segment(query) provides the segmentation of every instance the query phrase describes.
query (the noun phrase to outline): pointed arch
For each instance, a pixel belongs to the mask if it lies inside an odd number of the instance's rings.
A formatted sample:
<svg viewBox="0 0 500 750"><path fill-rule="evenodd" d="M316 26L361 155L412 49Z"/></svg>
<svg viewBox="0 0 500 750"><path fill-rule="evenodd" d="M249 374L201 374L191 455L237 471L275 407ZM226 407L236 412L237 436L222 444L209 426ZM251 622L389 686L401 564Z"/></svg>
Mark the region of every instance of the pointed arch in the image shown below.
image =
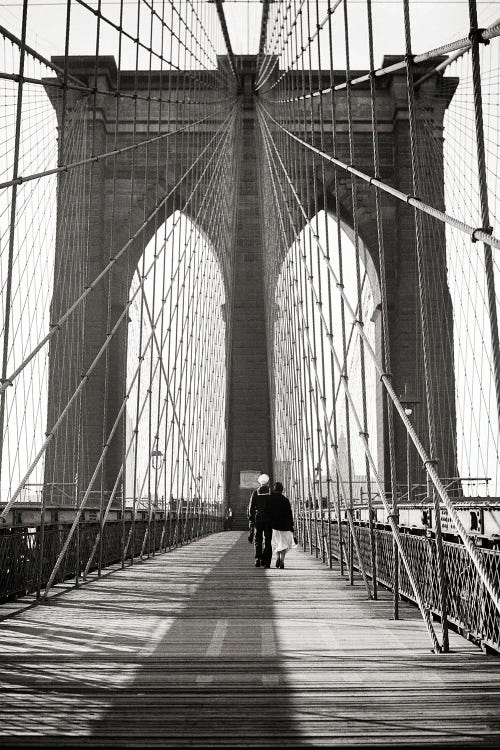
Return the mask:
<svg viewBox="0 0 500 750"><path fill-rule="evenodd" d="M344 290L353 308L357 307L358 287L354 244L350 230L342 224L339 239L336 220L328 213L320 211L301 232L290 248L281 265L275 289L273 339L273 404L275 459L275 473L286 475L285 483L304 483L305 496L324 496L327 478L336 474L328 454L330 441L329 430L334 434L345 479L349 477L354 498L361 498L367 489L365 454L359 441L350 439L350 425L339 380L340 374L330 348L332 344L348 376L351 393L361 412L365 400L370 446L383 464L383 444L379 444L377 425L377 409L380 385L374 367L365 361L364 388L362 380L359 340L352 325L343 319L341 298L331 279L328 265L313 238L318 237L319 244L326 252L335 273L343 278ZM377 272L366 248L359 242L362 315L367 333L374 347L378 345L378 310L380 295ZM319 400L311 394L315 391L320 395Z"/></svg>
<svg viewBox="0 0 500 750"><path fill-rule="evenodd" d="M196 500L209 500L222 504L224 489L224 464L226 444L225 413L226 379L225 285L220 263L205 232L183 213L174 211L145 247L130 284L130 293L133 300L128 327L127 356L127 385L125 494L127 505L136 508L156 504L161 508Z"/></svg>

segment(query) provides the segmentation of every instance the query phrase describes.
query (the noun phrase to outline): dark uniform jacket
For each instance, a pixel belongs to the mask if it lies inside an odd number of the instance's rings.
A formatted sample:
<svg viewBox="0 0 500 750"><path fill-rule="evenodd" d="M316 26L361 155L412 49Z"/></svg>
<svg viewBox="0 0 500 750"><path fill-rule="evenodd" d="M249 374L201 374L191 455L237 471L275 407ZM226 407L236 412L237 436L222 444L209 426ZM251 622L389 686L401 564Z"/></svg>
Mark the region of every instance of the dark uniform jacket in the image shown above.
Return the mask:
<svg viewBox="0 0 500 750"><path fill-rule="evenodd" d="M249 524L258 528L261 528L267 525L270 525L270 516L269 503L271 495L270 490L268 486L262 486L252 492L248 508L248 514Z"/></svg>
<svg viewBox="0 0 500 750"><path fill-rule="evenodd" d="M294 529L293 515L290 503L287 497L282 494L274 491L271 495L269 504L270 510L270 518L272 528L281 531L293 531Z"/></svg>

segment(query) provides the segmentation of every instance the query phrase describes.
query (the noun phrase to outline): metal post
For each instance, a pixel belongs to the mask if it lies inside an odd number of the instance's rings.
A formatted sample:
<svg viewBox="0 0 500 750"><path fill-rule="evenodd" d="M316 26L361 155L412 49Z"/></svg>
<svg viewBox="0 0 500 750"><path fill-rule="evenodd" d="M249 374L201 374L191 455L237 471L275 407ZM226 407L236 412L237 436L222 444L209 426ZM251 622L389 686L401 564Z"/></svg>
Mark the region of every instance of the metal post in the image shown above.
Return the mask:
<svg viewBox="0 0 500 750"><path fill-rule="evenodd" d="M43 585L43 564L44 558L45 536L45 487L42 487L41 510L40 530L39 545L39 556L38 577L36 598L40 600L41 594L41 589Z"/></svg>
<svg viewBox="0 0 500 750"><path fill-rule="evenodd" d="M126 506L125 487L125 483L123 480L122 487L121 519L121 568L124 569L125 565L125 554L126 532Z"/></svg>
<svg viewBox="0 0 500 750"><path fill-rule="evenodd" d="M474 101L479 191L482 228L486 233L491 233L487 178L484 136L482 96L479 47L479 43L489 44L489 40L483 40L478 25L476 0L469 0L470 38L471 42L472 74ZM491 245L483 242L485 262L485 269L492 350L498 421L500 426L500 350L495 282Z"/></svg>
<svg viewBox="0 0 500 750"><path fill-rule="evenodd" d="M7 272L5 301L1 379L2 386L7 383L7 370L10 342L10 332L12 305L12 289L14 250L17 223L16 219L18 186L16 181L12 186L9 229L9 240L7 262ZM24 73L26 50L26 36L28 5L28 0L23 0L22 28L21 35L19 70L16 111L16 124L14 140L13 169L13 179L16 180L18 176L21 132ZM0 482L2 469L5 415L6 405L6 391L2 390L0 394Z"/></svg>
<svg viewBox="0 0 500 750"><path fill-rule="evenodd" d="M408 432L406 436L407 448L407 483L408 503L411 504L413 495L412 490L411 460L411 443L410 438Z"/></svg>
<svg viewBox="0 0 500 750"><path fill-rule="evenodd" d="M399 620L399 554L396 540L393 538L392 550L393 562L393 579L392 583L393 589L393 616L394 620ZM394 493L391 514L394 520L395 525L399 528L399 514L397 504L396 493Z"/></svg>
<svg viewBox="0 0 500 750"><path fill-rule="evenodd" d="M79 520L75 532L75 586L78 587L79 585L80 571L80 535L81 531L80 526L80 522ZM75 513L78 513L79 491L79 477L78 472L75 477L75 506ZM68 556L69 554L69 547L68 549Z"/></svg>
<svg viewBox="0 0 500 750"><path fill-rule="evenodd" d="M98 567L98 578L102 577L101 576L103 559L103 543L104 525L103 521L104 511L104 489L103 480L101 476L100 498L99 511L99 544ZM104 475L104 469L103 472Z"/></svg>
<svg viewBox="0 0 500 750"><path fill-rule="evenodd" d="M434 468L436 464L436 437L434 403L435 399L433 375L429 359L430 326L429 317L428 285L425 267L427 260L423 238L423 217L419 210L415 209L414 214L420 313L423 359L428 426L430 459L428 463ZM418 146L415 95L413 81L413 62L412 53L409 0L403 0L405 40L409 127L413 187L415 194L419 195L420 185L420 163ZM442 652L449 651L447 617L447 585L440 516L440 501L428 474L428 484L434 504L436 543L438 564L439 592L442 617Z"/></svg>

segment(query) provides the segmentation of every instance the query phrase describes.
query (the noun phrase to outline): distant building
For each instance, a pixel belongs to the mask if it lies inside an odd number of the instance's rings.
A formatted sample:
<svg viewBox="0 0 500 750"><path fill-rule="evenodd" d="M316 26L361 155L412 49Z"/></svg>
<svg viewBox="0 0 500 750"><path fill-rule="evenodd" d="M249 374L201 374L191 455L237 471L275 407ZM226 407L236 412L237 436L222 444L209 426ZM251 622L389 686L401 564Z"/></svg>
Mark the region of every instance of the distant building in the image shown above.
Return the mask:
<svg viewBox="0 0 500 750"><path fill-rule="evenodd" d="M347 440L342 428L338 440L338 452L339 475L343 482L346 497L350 500L349 479L349 461ZM355 503L361 501L366 501L367 497L367 487L366 474L360 474L356 473L353 460L351 456L352 490L352 498ZM323 507L327 507L328 493L328 478L326 474L322 472L320 483L320 495ZM334 461L332 461L330 468L331 498L333 500L337 499L337 475ZM341 504L341 496L338 499Z"/></svg>

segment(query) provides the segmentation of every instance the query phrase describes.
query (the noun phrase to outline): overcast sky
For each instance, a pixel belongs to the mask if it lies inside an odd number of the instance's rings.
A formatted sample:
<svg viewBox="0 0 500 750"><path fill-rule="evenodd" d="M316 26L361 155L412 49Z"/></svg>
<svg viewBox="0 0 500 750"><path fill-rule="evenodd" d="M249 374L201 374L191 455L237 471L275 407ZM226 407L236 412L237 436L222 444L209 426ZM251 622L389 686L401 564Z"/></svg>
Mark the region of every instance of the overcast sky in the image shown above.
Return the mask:
<svg viewBox="0 0 500 750"><path fill-rule="evenodd" d="M413 52L421 52L466 35L469 29L467 0L411 0ZM62 54L64 50L66 0L29 0L29 40L46 54ZM257 53L262 5L258 0L225 0L224 7L233 49L236 54ZM399 54L403 52L402 0L373 0L374 35L376 64L380 63L384 54ZM70 54L95 54L95 16L73 1L70 48ZM367 67L366 0L349 0L349 14L352 33L351 45L351 65L354 69ZM19 32L22 7L20 0L8 0L0 6L0 19L9 29ZM478 0L479 24L486 26L499 16L499 3ZM101 54L117 54L117 33L102 24L100 50ZM136 18L137 0L124 0L125 26L132 28ZM102 13L117 20L121 4L117 0L101 0ZM154 0L154 8L168 20L169 3L164 0ZM134 68L133 46L126 48L123 68ZM344 67L343 42L336 45L337 67ZM334 27L341 31L344 26L340 7L334 17ZM327 9L325 0L318 2L320 20L324 17ZM217 51L220 55L225 51L222 36L218 34ZM206 3L195 0L194 4L197 9L206 8ZM175 7L184 8L187 0L176 0ZM212 22L216 22L215 6L211 4L210 10L213 17ZM97 7L97 0L89 0L88 4ZM144 6L143 16L149 15L148 7ZM311 11L315 16L315 4L311 2ZM272 22L274 10L272 6L270 17Z"/></svg>

